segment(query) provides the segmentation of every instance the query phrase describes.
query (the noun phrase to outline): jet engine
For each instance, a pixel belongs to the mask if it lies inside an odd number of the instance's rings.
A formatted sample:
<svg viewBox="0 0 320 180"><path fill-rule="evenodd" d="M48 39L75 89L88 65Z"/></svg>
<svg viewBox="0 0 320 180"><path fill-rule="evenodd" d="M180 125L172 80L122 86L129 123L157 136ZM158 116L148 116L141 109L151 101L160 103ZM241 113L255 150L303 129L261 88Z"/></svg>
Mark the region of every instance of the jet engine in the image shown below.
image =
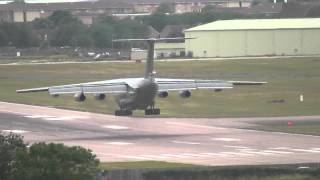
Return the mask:
<svg viewBox="0 0 320 180"><path fill-rule="evenodd" d="M95 94L94 96L95 100L104 100L106 97L106 95L104 94Z"/></svg>
<svg viewBox="0 0 320 180"><path fill-rule="evenodd" d="M191 96L191 92L188 90L183 90L185 91L180 91L179 93L182 98L189 98Z"/></svg>
<svg viewBox="0 0 320 180"><path fill-rule="evenodd" d="M159 98L164 98L168 97L168 92L166 91L162 91L164 92L159 92L158 95Z"/></svg>
<svg viewBox="0 0 320 180"><path fill-rule="evenodd" d="M85 101L86 97L83 92L78 92L80 93L77 93L74 95L75 101L80 102L81 102Z"/></svg>

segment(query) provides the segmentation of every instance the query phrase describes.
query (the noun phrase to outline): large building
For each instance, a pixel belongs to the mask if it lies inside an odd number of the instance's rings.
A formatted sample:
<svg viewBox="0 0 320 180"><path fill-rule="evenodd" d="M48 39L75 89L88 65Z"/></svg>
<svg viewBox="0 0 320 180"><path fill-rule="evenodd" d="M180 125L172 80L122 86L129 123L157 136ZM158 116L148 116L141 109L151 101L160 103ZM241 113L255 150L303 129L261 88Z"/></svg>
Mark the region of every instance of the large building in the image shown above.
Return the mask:
<svg viewBox="0 0 320 180"><path fill-rule="evenodd" d="M313 55L320 54L320 18L309 18L307 19L268 19L246 20L230 20L218 21L198 26L185 31L185 37L192 38L185 41L186 52L193 54L193 57L230 57L253 56L270 56L303 55Z"/></svg>

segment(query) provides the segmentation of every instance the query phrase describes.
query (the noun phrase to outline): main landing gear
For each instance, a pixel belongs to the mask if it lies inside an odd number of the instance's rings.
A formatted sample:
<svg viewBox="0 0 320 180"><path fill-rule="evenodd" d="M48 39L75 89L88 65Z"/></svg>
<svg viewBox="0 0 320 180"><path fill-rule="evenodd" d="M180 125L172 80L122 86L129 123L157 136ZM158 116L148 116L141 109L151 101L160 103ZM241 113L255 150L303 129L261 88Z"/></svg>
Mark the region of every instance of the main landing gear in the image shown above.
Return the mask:
<svg viewBox="0 0 320 180"><path fill-rule="evenodd" d="M149 107L150 108L145 109L145 115L160 115L160 109L156 108L154 108L154 104Z"/></svg>
<svg viewBox="0 0 320 180"><path fill-rule="evenodd" d="M160 115L160 109L145 109L145 115Z"/></svg>
<svg viewBox="0 0 320 180"><path fill-rule="evenodd" d="M150 105L146 110L145 108L145 115L160 115L160 109L156 108L154 108L154 105ZM119 109L121 110L116 110L115 112L115 116L131 116L132 114L132 110L124 109Z"/></svg>
<svg viewBox="0 0 320 180"><path fill-rule="evenodd" d="M132 115L132 111L131 110L119 109L121 110L116 110L115 112L115 116L131 116Z"/></svg>

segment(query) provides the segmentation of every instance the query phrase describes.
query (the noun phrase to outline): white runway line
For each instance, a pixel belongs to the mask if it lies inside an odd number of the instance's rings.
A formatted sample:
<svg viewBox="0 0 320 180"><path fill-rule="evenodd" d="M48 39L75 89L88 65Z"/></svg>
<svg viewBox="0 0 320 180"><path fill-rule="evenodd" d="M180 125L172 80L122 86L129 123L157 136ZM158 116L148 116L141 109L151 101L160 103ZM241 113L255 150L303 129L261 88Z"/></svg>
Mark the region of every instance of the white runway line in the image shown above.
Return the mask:
<svg viewBox="0 0 320 180"><path fill-rule="evenodd" d="M224 147L227 147L239 149L252 149L250 147L242 146L236 146L228 145L224 145Z"/></svg>
<svg viewBox="0 0 320 180"><path fill-rule="evenodd" d="M238 156L254 156L254 154L245 153L239 152L221 152L221 154L231 155Z"/></svg>
<svg viewBox="0 0 320 180"><path fill-rule="evenodd" d="M226 130L226 128L219 127L209 126L195 124L187 123L175 122L167 121L164 123L169 124L181 126L194 127L211 129L222 130Z"/></svg>
<svg viewBox="0 0 320 180"><path fill-rule="evenodd" d="M62 117L47 115L30 115L26 116L23 116L27 118L37 119L41 119L49 121L65 121L79 119L85 119L89 117L83 116L62 116Z"/></svg>
<svg viewBox="0 0 320 180"><path fill-rule="evenodd" d="M172 158L187 158L187 157L180 154L160 154L160 156Z"/></svg>
<svg viewBox="0 0 320 180"><path fill-rule="evenodd" d="M112 154L101 152L93 152L97 155L110 156L114 156L114 154Z"/></svg>
<svg viewBox="0 0 320 180"><path fill-rule="evenodd" d="M208 155L202 154L198 153L200 154L194 153L182 153L178 155L180 155L190 157L208 157Z"/></svg>
<svg viewBox="0 0 320 180"><path fill-rule="evenodd" d="M241 139L231 138L212 138L212 140L218 141L222 141L229 142L241 141Z"/></svg>
<svg viewBox="0 0 320 180"><path fill-rule="evenodd" d="M268 152L256 151L252 151L242 150L244 151L240 151L248 154L263 155L280 155L278 154Z"/></svg>
<svg viewBox="0 0 320 180"><path fill-rule="evenodd" d="M103 144L111 145L115 145L124 146L133 144L134 143L124 142L107 142Z"/></svg>
<svg viewBox="0 0 320 180"><path fill-rule="evenodd" d="M291 149L289 150L300 152L313 153L320 153L320 151L318 150L304 149Z"/></svg>
<svg viewBox="0 0 320 180"><path fill-rule="evenodd" d="M276 147L274 148L270 148L268 149L281 150L287 150L292 148L288 147Z"/></svg>
<svg viewBox="0 0 320 180"><path fill-rule="evenodd" d="M313 153L320 153L320 148L303 149L295 148L283 147L280 147L276 148L268 148L271 149L280 150L293 151L298 152Z"/></svg>
<svg viewBox="0 0 320 180"><path fill-rule="evenodd" d="M262 152L270 153L281 154L293 154L294 152L285 151L281 151L269 150L263 150Z"/></svg>
<svg viewBox="0 0 320 180"><path fill-rule="evenodd" d="M35 119L38 118L52 118L55 116L43 115L28 115L30 116L25 116L23 117Z"/></svg>
<svg viewBox="0 0 320 180"><path fill-rule="evenodd" d="M104 126L103 127L103 128L107 128L117 130L123 130L130 129L128 127L116 125L106 125Z"/></svg>
<svg viewBox="0 0 320 180"><path fill-rule="evenodd" d="M13 133L20 134L27 133L30 131L20 130L2 130L2 132L9 133Z"/></svg>
<svg viewBox="0 0 320 180"><path fill-rule="evenodd" d="M194 142L180 141L172 141L172 143L181 144L194 145L198 145L202 143Z"/></svg>
<svg viewBox="0 0 320 180"><path fill-rule="evenodd" d="M228 155L229 154L215 153L199 153L201 154L211 156L217 156L228 157L232 156L230 154Z"/></svg>
<svg viewBox="0 0 320 180"><path fill-rule="evenodd" d="M142 157L154 159L166 159L169 157L165 157L158 155L140 155L140 157Z"/></svg>
<svg viewBox="0 0 320 180"><path fill-rule="evenodd" d="M48 118L40 118L47 121L65 121L76 120L72 117L50 117Z"/></svg>
<svg viewBox="0 0 320 180"><path fill-rule="evenodd" d="M120 158L131 159L142 160L154 160L152 158L137 156L133 156L125 155L121 155L117 157Z"/></svg>

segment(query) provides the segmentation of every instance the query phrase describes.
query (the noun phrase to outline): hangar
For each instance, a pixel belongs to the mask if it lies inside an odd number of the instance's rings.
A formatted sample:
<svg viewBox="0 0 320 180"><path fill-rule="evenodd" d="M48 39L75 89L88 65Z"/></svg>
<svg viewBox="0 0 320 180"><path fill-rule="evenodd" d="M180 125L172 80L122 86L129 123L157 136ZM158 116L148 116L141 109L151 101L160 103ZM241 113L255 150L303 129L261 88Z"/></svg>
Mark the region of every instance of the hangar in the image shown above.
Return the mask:
<svg viewBox="0 0 320 180"><path fill-rule="evenodd" d="M320 18L306 18L304 19L265 19L243 20L222 20L202 25L189 29L185 30L185 37L195 39L187 39L185 42L186 53L191 53L195 57L230 57L253 56L270 56L305 55L315 55L320 54Z"/></svg>

